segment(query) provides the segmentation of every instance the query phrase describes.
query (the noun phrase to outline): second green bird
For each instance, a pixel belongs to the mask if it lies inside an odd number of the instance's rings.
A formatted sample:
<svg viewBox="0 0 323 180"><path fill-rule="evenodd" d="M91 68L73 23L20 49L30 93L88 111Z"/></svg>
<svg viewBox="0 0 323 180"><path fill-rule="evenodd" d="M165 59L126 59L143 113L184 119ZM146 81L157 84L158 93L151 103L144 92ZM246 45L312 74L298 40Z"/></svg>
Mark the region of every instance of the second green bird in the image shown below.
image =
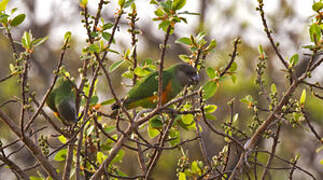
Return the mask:
<svg viewBox="0 0 323 180"><path fill-rule="evenodd" d="M76 112L75 99L76 98L75 91L73 88L73 83L63 77L59 77L53 89L46 100L47 105L51 108L50 109L54 111L55 115L59 117L65 125L70 125L76 123L78 119L77 116Z"/></svg>
<svg viewBox="0 0 323 180"><path fill-rule="evenodd" d="M178 64L173 66L163 71L162 76L163 83L162 84L163 89L162 94L162 104L166 103L178 95L183 89L187 85L197 84L199 80L199 76L197 72L191 65L187 64ZM158 72L154 72L149 75L140 82L139 82L130 90L128 94L123 101L123 104L126 109L131 109L139 106L145 108L155 108L158 101L158 96L156 93L158 90ZM115 103L112 107L113 110L120 107Z"/></svg>

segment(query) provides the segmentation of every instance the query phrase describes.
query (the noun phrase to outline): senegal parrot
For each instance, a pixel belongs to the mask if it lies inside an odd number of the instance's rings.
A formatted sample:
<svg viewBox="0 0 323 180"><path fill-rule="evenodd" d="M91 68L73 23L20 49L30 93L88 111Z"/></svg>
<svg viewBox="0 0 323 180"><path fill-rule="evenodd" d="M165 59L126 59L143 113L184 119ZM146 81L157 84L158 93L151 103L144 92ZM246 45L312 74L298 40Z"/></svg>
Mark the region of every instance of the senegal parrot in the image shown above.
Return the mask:
<svg viewBox="0 0 323 180"><path fill-rule="evenodd" d="M55 115L59 117L65 125L71 125L77 122L78 118L77 118L75 102L76 98L75 91L73 88L73 83L63 77L59 77L53 89L49 95L46 100L47 105L51 108L50 109L54 111Z"/></svg>
<svg viewBox="0 0 323 180"><path fill-rule="evenodd" d="M191 65L187 64L178 64L173 66L163 71L162 76L163 86L162 84L163 89L161 99L162 97L162 104L166 103L175 97L181 92L186 85L197 84L199 80L199 76L197 72ZM131 109L139 106L145 108L153 108L157 106L158 100L158 93L157 95L158 87L158 72L154 72L149 75L140 82L139 82L129 91L127 96L122 100L123 104L126 109ZM112 105L112 110L118 109L120 107L116 104Z"/></svg>

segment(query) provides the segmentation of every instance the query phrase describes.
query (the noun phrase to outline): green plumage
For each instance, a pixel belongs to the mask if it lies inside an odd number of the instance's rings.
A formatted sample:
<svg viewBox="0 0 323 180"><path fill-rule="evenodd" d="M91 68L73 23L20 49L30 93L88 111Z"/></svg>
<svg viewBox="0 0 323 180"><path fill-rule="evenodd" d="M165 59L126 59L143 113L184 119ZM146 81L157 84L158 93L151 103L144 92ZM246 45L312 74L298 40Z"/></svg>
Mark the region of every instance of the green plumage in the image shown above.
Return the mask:
<svg viewBox="0 0 323 180"><path fill-rule="evenodd" d="M198 75L195 69L191 66L187 64L177 64L163 71L162 75L163 77L163 82L162 103L164 104L178 95L183 89L187 85L196 83L198 80ZM141 81L136 84L129 92L125 99L124 99L123 103L126 109L129 109L141 106L141 107L146 108L154 108L158 102L157 97L158 99L157 91L158 93L158 72L154 72L149 75ZM115 104L112 108L114 109L118 108Z"/></svg>
<svg viewBox="0 0 323 180"><path fill-rule="evenodd" d="M63 77L59 77L53 89L49 95L46 101L47 105L51 108L50 109L54 111L63 122L65 124L71 124L77 122L77 118L75 102L75 92L73 89L73 83Z"/></svg>

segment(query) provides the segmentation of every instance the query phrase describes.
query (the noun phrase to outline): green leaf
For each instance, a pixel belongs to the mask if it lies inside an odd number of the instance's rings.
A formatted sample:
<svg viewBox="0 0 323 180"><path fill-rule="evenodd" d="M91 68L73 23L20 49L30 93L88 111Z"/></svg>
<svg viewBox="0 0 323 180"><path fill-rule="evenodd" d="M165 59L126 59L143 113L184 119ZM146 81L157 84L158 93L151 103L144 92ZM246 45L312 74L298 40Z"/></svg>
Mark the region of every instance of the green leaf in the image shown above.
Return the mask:
<svg viewBox="0 0 323 180"><path fill-rule="evenodd" d="M134 72L137 76L142 77L149 75L151 72L149 68L136 67L134 71Z"/></svg>
<svg viewBox="0 0 323 180"><path fill-rule="evenodd" d="M98 96L95 95L91 97L90 101L90 105L96 105L99 100Z"/></svg>
<svg viewBox="0 0 323 180"><path fill-rule="evenodd" d="M174 10L175 11L180 9L184 7L183 6L186 4L186 0L174 0L174 2L172 4L172 10Z"/></svg>
<svg viewBox="0 0 323 180"><path fill-rule="evenodd" d="M208 67L206 70L206 72L207 74L210 79L214 79L216 76L216 72L215 71L212 67Z"/></svg>
<svg viewBox="0 0 323 180"><path fill-rule="evenodd" d="M191 39L186 37L183 37L178 39L174 42L177 43L182 43L187 45L191 45L192 43Z"/></svg>
<svg viewBox="0 0 323 180"><path fill-rule="evenodd" d="M103 31L109 29L110 29L115 25L112 23L107 23L105 24L104 24L102 28L103 28Z"/></svg>
<svg viewBox="0 0 323 180"><path fill-rule="evenodd" d="M54 159L56 161L64 161L66 159L67 153L67 149L63 149L59 151L58 151L55 156Z"/></svg>
<svg viewBox="0 0 323 180"><path fill-rule="evenodd" d="M235 72L237 70L237 66L238 67L236 62L233 62L230 67L229 71L231 72Z"/></svg>
<svg viewBox="0 0 323 180"><path fill-rule="evenodd" d="M182 116L182 122L187 125L189 125L193 123L194 121L194 116L191 114L185 114L183 115Z"/></svg>
<svg viewBox="0 0 323 180"><path fill-rule="evenodd" d="M160 8L158 8L155 12L154 10L154 14L159 17L164 15L164 11Z"/></svg>
<svg viewBox="0 0 323 180"><path fill-rule="evenodd" d="M191 169L192 173L199 175L203 174L202 173L202 172L199 166L197 161L193 161L191 165Z"/></svg>
<svg viewBox="0 0 323 180"><path fill-rule="evenodd" d="M261 56L262 54L263 56L264 52L262 45L259 45L258 47L258 51Z"/></svg>
<svg viewBox="0 0 323 180"><path fill-rule="evenodd" d="M323 158L321 161L320 159L320 164L323 165Z"/></svg>
<svg viewBox="0 0 323 180"><path fill-rule="evenodd" d="M215 93L217 89L217 85L216 82L212 81L208 81L203 87L203 97L204 99L208 99L212 97Z"/></svg>
<svg viewBox="0 0 323 180"><path fill-rule="evenodd" d="M169 137L174 140L169 141L169 143L173 146L174 146L179 143L180 143L180 132L177 130L179 129L171 128L169 132Z"/></svg>
<svg viewBox="0 0 323 180"><path fill-rule="evenodd" d="M113 72L114 71L123 64L124 60L120 60L112 64L109 68L109 72Z"/></svg>
<svg viewBox="0 0 323 180"><path fill-rule="evenodd" d="M274 95L275 94L277 93L277 89L275 84L273 83L272 83L271 87L271 91Z"/></svg>
<svg viewBox="0 0 323 180"><path fill-rule="evenodd" d="M218 107L216 105L208 104L210 105L206 105L204 108L204 111L207 113L212 113L217 110Z"/></svg>
<svg viewBox="0 0 323 180"><path fill-rule="evenodd" d="M215 39L213 40L212 40L207 48L207 51L214 50L212 49L216 48L217 43Z"/></svg>
<svg viewBox="0 0 323 180"><path fill-rule="evenodd" d="M179 172L179 178L178 176L179 180L186 180L186 174L182 172Z"/></svg>
<svg viewBox="0 0 323 180"><path fill-rule="evenodd" d="M31 41L32 37L30 33L26 31L25 31L23 36L22 39L22 44L25 49L31 49Z"/></svg>
<svg viewBox="0 0 323 180"><path fill-rule="evenodd" d="M298 63L299 59L299 55L297 54L294 55L290 58L289 63L290 68L293 67Z"/></svg>
<svg viewBox="0 0 323 180"><path fill-rule="evenodd" d="M167 0L167 1L160 2L161 7L165 10L165 12L169 13L171 9L172 1L171 0Z"/></svg>
<svg viewBox="0 0 323 180"><path fill-rule="evenodd" d="M155 128L162 128L163 126L163 122L162 122L160 117L159 116L155 116L149 120L149 123L150 127Z"/></svg>
<svg viewBox="0 0 323 180"><path fill-rule="evenodd" d="M110 41L111 35L110 33L106 32L102 32L102 36L106 41ZM112 39L112 43L115 43L114 39L113 41Z"/></svg>
<svg viewBox="0 0 323 180"><path fill-rule="evenodd" d="M314 23L310 26L309 30L311 41L315 43L316 44L321 38L321 28L318 24Z"/></svg>
<svg viewBox="0 0 323 180"><path fill-rule="evenodd" d="M184 62L188 63L192 60L191 59L189 56L182 54L178 56L180 57L179 58Z"/></svg>
<svg viewBox="0 0 323 180"><path fill-rule="evenodd" d="M122 148L113 159L111 162L112 163L121 162L125 154L125 152Z"/></svg>
<svg viewBox="0 0 323 180"><path fill-rule="evenodd" d="M118 0L118 3L121 8L124 7L125 4L125 0Z"/></svg>
<svg viewBox="0 0 323 180"><path fill-rule="evenodd" d="M65 144L67 141L66 137L62 135L61 134L58 138L58 139L61 143Z"/></svg>
<svg viewBox="0 0 323 180"><path fill-rule="evenodd" d="M304 106L306 99L306 89L303 89L300 99L300 101L299 101L301 106Z"/></svg>
<svg viewBox="0 0 323 180"><path fill-rule="evenodd" d="M0 14L0 22L5 24L9 21L8 20L9 15L5 14Z"/></svg>
<svg viewBox="0 0 323 180"><path fill-rule="evenodd" d="M46 41L48 40L48 36L45 37L41 38L39 38L37 39L32 41L31 44L35 47L36 47L42 44Z"/></svg>
<svg viewBox="0 0 323 180"><path fill-rule="evenodd" d="M14 27L19 25L20 24L24 21L26 16L24 15L26 14L20 14L18 15L11 21L10 25Z"/></svg>
<svg viewBox="0 0 323 180"><path fill-rule="evenodd" d="M134 0L127 0L125 3L124 8L126 8L133 4Z"/></svg>
<svg viewBox="0 0 323 180"><path fill-rule="evenodd" d="M159 24L158 28L164 30L162 31L167 32L168 26L170 25L170 21L166 20L164 21L163 21Z"/></svg>
<svg viewBox="0 0 323 180"><path fill-rule="evenodd" d="M103 164L101 163L109 156L106 155L102 152L97 152L97 162L98 160L99 164Z"/></svg>
<svg viewBox="0 0 323 180"><path fill-rule="evenodd" d="M4 11L6 9L7 5L10 0L2 0L0 3L0 11Z"/></svg>
<svg viewBox="0 0 323 180"><path fill-rule="evenodd" d="M100 103L102 105L100 106L109 105L115 102L115 99L113 98L108 100L107 100Z"/></svg>
<svg viewBox="0 0 323 180"><path fill-rule="evenodd" d="M71 36L73 34L69 31L67 31L64 36L64 42L70 41L71 40Z"/></svg>
<svg viewBox="0 0 323 180"><path fill-rule="evenodd" d="M247 95L247 96L241 99L240 102L245 103L250 107L251 106L254 104L254 100L252 96L251 95Z"/></svg>
<svg viewBox="0 0 323 180"><path fill-rule="evenodd" d="M133 79L134 75L134 72L132 71L128 71L124 72L121 76L129 79Z"/></svg>
<svg viewBox="0 0 323 180"><path fill-rule="evenodd" d="M206 119L213 120L215 121L216 120L216 116L215 116L211 114L207 113L208 114L205 114Z"/></svg>
<svg viewBox="0 0 323 180"><path fill-rule="evenodd" d="M88 48L89 51L94 53L94 52L98 53L100 50L100 48L96 45L95 44L91 44Z"/></svg>
<svg viewBox="0 0 323 180"><path fill-rule="evenodd" d="M160 131L156 129L151 127L150 124L147 126L148 136L151 138L153 138L159 135L160 133Z"/></svg>
<svg viewBox="0 0 323 180"><path fill-rule="evenodd" d="M80 0L80 4L84 6L86 6L88 2L88 0Z"/></svg>
<svg viewBox="0 0 323 180"><path fill-rule="evenodd" d="M317 2L312 5L312 9L317 12L319 12L323 7L323 3L321 2Z"/></svg>

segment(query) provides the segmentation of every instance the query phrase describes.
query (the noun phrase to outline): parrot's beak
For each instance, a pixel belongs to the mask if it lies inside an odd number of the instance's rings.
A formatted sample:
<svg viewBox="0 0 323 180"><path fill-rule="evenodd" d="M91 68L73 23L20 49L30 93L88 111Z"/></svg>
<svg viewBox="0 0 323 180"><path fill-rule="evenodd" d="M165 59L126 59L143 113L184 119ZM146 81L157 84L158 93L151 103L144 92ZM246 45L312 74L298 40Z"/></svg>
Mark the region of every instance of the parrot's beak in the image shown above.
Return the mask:
<svg viewBox="0 0 323 180"><path fill-rule="evenodd" d="M192 79L192 84L198 84L200 79L200 77L198 73L195 73L197 74L193 76Z"/></svg>

